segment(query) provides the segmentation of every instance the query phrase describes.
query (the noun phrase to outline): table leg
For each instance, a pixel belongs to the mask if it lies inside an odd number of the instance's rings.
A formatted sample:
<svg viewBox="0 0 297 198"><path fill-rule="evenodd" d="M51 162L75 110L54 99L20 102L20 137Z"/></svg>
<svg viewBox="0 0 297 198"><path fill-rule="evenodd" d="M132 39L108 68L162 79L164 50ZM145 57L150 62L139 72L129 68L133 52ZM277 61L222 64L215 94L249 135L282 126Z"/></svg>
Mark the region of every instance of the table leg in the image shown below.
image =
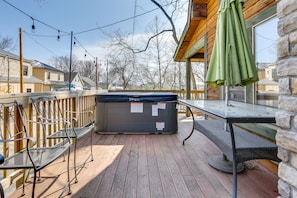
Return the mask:
<svg viewBox="0 0 297 198"><path fill-rule="evenodd" d="M235 198L237 198L237 166L236 151L236 147L234 133L233 127L232 123L229 122L228 124L229 124L230 133L231 137L232 148L233 158L233 193L232 197Z"/></svg>
<svg viewBox="0 0 297 198"><path fill-rule="evenodd" d="M194 131L195 119L192 111L190 107L189 109L188 105L187 108L189 111L192 117L193 123L192 129L190 133L183 141L183 146L185 142L185 141L190 138Z"/></svg>

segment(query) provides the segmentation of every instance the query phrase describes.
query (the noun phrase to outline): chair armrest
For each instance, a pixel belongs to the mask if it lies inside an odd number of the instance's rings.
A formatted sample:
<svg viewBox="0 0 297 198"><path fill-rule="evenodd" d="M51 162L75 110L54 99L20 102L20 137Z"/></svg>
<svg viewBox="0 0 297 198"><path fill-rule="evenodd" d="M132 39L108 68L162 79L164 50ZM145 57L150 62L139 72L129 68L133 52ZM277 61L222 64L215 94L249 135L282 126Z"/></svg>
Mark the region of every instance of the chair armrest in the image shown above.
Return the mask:
<svg viewBox="0 0 297 198"><path fill-rule="evenodd" d="M32 137L26 137L22 138L14 138L3 140L2 139L3 144L5 142L9 143L7 142L14 142L18 141L27 140L28 142L31 141L33 145L33 147L36 143L36 138Z"/></svg>
<svg viewBox="0 0 297 198"><path fill-rule="evenodd" d="M89 115L89 116L94 114L92 110L78 111L73 111L65 110L64 112L68 113L72 113L77 115L84 114L88 113ZM74 116L72 117L76 117L78 116Z"/></svg>
<svg viewBox="0 0 297 198"><path fill-rule="evenodd" d="M79 122L80 116L84 114L88 115L87 116L87 118L88 122L86 123L84 123L84 125L86 124L88 125L94 123L93 115L94 115L93 111L92 110L78 111L73 111L65 110L64 112L75 114L76 115L72 115L72 127L74 127L74 123L78 124Z"/></svg>
<svg viewBox="0 0 297 198"><path fill-rule="evenodd" d="M66 124L67 124L68 127L70 127L72 122L69 121L65 119L51 119L45 118L47 119L42 119L45 121L38 121L30 120L26 120L26 122L37 124L41 124L52 125L56 125L56 124L64 122ZM41 117L40 117L38 118L43 118Z"/></svg>

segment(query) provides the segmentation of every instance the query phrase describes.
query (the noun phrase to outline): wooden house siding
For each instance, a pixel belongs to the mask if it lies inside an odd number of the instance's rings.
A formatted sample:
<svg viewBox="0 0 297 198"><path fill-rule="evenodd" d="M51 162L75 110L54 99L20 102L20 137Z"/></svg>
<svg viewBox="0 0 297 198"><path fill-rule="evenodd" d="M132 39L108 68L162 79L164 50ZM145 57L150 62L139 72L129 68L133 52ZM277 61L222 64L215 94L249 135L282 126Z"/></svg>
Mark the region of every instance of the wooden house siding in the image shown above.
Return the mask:
<svg viewBox="0 0 297 198"><path fill-rule="evenodd" d="M277 2L277 0L247 0L245 3L244 12L245 20L247 21L254 17L258 14L262 12L266 9L276 4Z"/></svg>
<svg viewBox="0 0 297 198"><path fill-rule="evenodd" d="M188 46L187 50L188 50L198 41L203 38L206 33L208 33L208 44L213 43L214 37L215 37L215 33L217 14L218 2L216 1L210 1L207 6L207 18L208 19L199 21L199 23L190 40L189 46ZM212 38L213 40L210 39Z"/></svg>
<svg viewBox="0 0 297 198"><path fill-rule="evenodd" d="M211 54L215 38L216 32L217 15L219 4L219 0L210 0L208 1L207 10L207 19L203 20L200 20L198 26L197 24L196 30L193 30L189 29L189 32L194 31L191 38L190 39L186 36L187 40L190 40L190 42L186 50L186 51L190 49L194 44L204 37L205 34L207 34L207 52L208 50L207 58L208 62L210 59ZM245 3L244 12L245 20L247 21L251 19L268 8L276 4L276 0L261 0L263 1L255 0L247 0Z"/></svg>

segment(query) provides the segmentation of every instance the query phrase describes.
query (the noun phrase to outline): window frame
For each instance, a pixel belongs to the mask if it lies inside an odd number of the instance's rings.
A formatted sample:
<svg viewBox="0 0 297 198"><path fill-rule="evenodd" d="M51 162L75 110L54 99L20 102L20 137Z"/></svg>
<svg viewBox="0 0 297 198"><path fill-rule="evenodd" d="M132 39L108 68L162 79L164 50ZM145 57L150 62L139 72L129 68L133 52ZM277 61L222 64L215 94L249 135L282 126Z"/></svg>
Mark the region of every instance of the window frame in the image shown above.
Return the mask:
<svg viewBox="0 0 297 198"><path fill-rule="evenodd" d="M24 76L28 76L29 70L29 66L25 65L24 64L23 70L23 74Z"/></svg>
<svg viewBox="0 0 297 198"><path fill-rule="evenodd" d="M252 47L253 53L254 55L255 45L253 37L253 29L256 25L276 16L277 12L277 8L276 5L274 5L255 16L251 19L247 21L246 20L246 24L248 36L252 44ZM252 84L245 87L245 102L256 104L257 104L256 86L256 82Z"/></svg>
<svg viewBox="0 0 297 198"><path fill-rule="evenodd" d="M51 73L48 71L47 74L47 79L50 80Z"/></svg>

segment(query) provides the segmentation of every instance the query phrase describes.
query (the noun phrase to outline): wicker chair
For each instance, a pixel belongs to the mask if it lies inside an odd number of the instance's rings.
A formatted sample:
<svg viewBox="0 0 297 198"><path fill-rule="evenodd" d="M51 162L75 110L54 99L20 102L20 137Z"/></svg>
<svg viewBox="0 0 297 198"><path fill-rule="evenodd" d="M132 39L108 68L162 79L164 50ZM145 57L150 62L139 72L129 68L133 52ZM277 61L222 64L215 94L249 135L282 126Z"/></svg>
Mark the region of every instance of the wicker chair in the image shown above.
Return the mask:
<svg viewBox="0 0 297 198"><path fill-rule="evenodd" d="M64 186L69 188L69 193L71 193L70 185L69 164L70 151L71 141L69 137L49 146L48 146L47 142L39 137L45 137L45 128L49 127L49 125L58 124L64 127L66 135L69 124L61 120L52 120L45 118L39 118L36 120L26 120L30 122L25 123L25 114L23 110L23 106L17 102L2 103L0 105L0 142L3 149L4 161L0 166L0 170L9 169L24 169L23 174L23 194L25 194L24 184L27 177L30 173L30 169L34 169L34 173L32 189L32 197L35 197L35 189L38 172L40 179L40 171L47 166L63 155L68 151L67 169L68 177L68 183ZM31 125L34 123L39 126L42 130L31 131L27 130L33 128ZM13 151L13 148L17 148L17 151ZM27 170L28 174L26 177L26 170ZM13 154L9 155L11 151ZM38 136L38 139L34 138ZM28 128L27 125L30 125ZM31 135L34 134L34 137Z"/></svg>

